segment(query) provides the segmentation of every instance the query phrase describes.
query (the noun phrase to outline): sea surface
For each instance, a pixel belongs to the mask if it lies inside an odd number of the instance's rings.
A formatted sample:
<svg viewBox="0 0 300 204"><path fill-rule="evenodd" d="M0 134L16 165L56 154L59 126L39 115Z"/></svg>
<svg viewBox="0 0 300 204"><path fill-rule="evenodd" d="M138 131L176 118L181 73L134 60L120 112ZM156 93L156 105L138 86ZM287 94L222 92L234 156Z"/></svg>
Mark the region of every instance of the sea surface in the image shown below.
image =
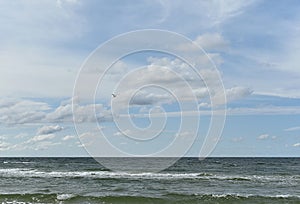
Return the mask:
<svg viewBox="0 0 300 204"><path fill-rule="evenodd" d="M209 158L202 160L195 158L182 158L174 165L163 171L156 173L146 172L114 172L104 167L91 158L0 158L0 203L300 203L300 158Z"/></svg>

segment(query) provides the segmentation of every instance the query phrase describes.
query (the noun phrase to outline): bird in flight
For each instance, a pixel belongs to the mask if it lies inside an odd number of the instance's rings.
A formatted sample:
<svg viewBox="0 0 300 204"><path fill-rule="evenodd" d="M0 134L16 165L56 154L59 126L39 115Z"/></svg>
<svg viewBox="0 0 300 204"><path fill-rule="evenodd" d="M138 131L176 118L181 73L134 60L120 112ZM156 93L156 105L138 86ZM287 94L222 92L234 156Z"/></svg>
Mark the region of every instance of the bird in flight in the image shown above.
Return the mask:
<svg viewBox="0 0 300 204"><path fill-rule="evenodd" d="M112 92L112 97L114 97L114 99L117 95L113 93Z"/></svg>

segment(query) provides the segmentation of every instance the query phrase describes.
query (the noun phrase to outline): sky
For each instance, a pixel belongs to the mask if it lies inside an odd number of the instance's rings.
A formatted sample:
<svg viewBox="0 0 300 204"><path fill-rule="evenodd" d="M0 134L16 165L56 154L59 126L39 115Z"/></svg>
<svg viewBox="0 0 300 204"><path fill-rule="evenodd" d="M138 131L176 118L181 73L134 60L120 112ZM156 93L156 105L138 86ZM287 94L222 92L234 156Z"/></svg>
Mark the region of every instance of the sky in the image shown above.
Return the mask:
<svg viewBox="0 0 300 204"><path fill-rule="evenodd" d="M242 0L184 1L150 0L139 1L47 0L43 1L30 0L26 1L0 1L0 156L88 156L97 153L109 152L110 144L122 152L131 155L144 155L153 154L161 151L174 141L176 156L199 156L205 145L205 138L214 141L207 156L300 156L300 12L300 2L295 0L280 1ZM153 50L132 53L119 59L105 72L108 63L122 51L137 46L139 38L132 37L117 44L117 40L135 31L145 29L163 30L161 35L142 34L141 39L158 46L167 46L197 61L196 72L193 66L180 57L164 52ZM93 90L94 101L88 100L85 95L89 89ZM98 50L107 45L109 49L102 53ZM179 46L177 38L187 43ZM218 125L211 125L215 115ZM164 37L167 32L171 37ZM104 76L100 82L99 76ZM200 71L201 77L196 74Z"/></svg>

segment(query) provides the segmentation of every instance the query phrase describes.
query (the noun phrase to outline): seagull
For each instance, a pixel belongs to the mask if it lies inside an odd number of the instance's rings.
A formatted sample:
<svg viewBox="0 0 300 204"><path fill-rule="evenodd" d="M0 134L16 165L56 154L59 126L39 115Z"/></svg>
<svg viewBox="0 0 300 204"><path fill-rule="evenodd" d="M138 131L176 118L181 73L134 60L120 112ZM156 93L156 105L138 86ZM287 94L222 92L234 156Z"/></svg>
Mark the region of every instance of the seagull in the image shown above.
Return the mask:
<svg viewBox="0 0 300 204"><path fill-rule="evenodd" d="M112 96L113 97L115 98L117 95L113 93Z"/></svg>

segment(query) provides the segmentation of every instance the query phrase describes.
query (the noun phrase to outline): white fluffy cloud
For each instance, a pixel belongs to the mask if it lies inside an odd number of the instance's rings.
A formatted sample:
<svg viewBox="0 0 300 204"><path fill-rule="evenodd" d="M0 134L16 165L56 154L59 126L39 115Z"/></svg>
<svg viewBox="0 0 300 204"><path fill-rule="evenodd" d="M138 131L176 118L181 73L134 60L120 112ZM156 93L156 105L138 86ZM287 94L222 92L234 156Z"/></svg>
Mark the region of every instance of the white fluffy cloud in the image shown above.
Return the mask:
<svg viewBox="0 0 300 204"><path fill-rule="evenodd" d="M46 113L46 111L50 110L50 106L46 103L42 102L38 102L30 100L25 99L21 100L8 98L3 98L1 99L0 100L0 123L5 124L19 124L30 123L39 122L45 117Z"/></svg>
<svg viewBox="0 0 300 204"><path fill-rule="evenodd" d="M4 151L9 149L11 145L12 144L2 141L0 141L0 151Z"/></svg>
<svg viewBox="0 0 300 204"><path fill-rule="evenodd" d="M46 112L50 110L50 106L46 103L42 102L38 102L30 100L24 99L0 98L0 124L9 124L7 125L15 124L36 123L38 123L42 121L45 117L46 116Z"/></svg>
<svg viewBox="0 0 300 204"><path fill-rule="evenodd" d="M230 102L236 100L242 99L252 94L254 92L248 88L244 87L231 87L233 88L226 89L226 96L227 102Z"/></svg>
<svg viewBox="0 0 300 204"><path fill-rule="evenodd" d="M190 101L196 99L199 103L208 101L201 101L205 98L211 97L216 100L218 95L219 102L221 100L225 93L221 94L222 90L222 86L220 86L218 73L216 70L207 68L199 70L201 76L192 68L187 64L178 59L162 58L155 58L151 57L147 59L150 64L145 67L145 68L132 71L131 73L121 80L116 91L118 93L116 98L112 99L117 103L119 108L127 105L128 97L133 99L129 102L133 105L147 105L171 103L175 101ZM245 96L246 91L241 88L238 90L233 90L229 93L232 100ZM220 105L221 104L225 102L220 102Z"/></svg>
<svg viewBox="0 0 300 204"><path fill-rule="evenodd" d="M222 96L220 88L217 83L218 79L218 72L213 69L203 69L199 70L201 75L200 77L189 65L178 59L148 57L148 64L145 69L138 69L133 72L124 79L124 72L129 66L123 62L117 63L117 68L123 71L119 72L113 72L112 75L119 75L122 79L117 90L117 96L114 100L120 108L127 107L127 105L156 105L172 103L177 100L182 101L188 101L196 98L199 104L209 104L209 96L218 103L222 104ZM106 120L111 118L111 114L108 106L109 100L105 107L103 104L80 104L74 103L73 108L70 101L64 102L53 110L47 103L30 100L0 99L0 123L7 124L46 123L72 122L74 112L76 122L90 122L98 120ZM252 93L249 89L242 87L234 87L226 90L227 101L233 101L244 97ZM216 40L215 44L208 44L208 47L225 46L226 42L221 35L215 34L211 34L210 41ZM38 134L47 134L62 130L61 127L55 126L47 127L45 126L38 130ZM140 88L148 84L156 86L156 90L144 88ZM208 43L207 36L198 37L198 41L204 41ZM207 58L199 60L205 65ZM114 76L112 79L120 80L120 78ZM127 104L127 98L131 98L129 104Z"/></svg>
<svg viewBox="0 0 300 204"><path fill-rule="evenodd" d="M49 134L53 133L58 132L64 129L64 128L58 125L53 126L51 125L49 126L44 126L38 129L37 132L38 135L42 135Z"/></svg>
<svg viewBox="0 0 300 204"><path fill-rule="evenodd" d="M264 140L269 138L269 134L262 134L258 136L257 139L260 140Z"/></svg>
<svg viewBox="0 0 300 204"><path fill-rule="evenodd" d="M206 51L223 51L229 47L229 42L226 40L224 38L221 34L217 33L206 33L202 35L199 35L194 42L200 46Z"/></svg>
<svg viewBox="0 0 300 204"><path fill-rule="evenodd" d="M107 109L102 104L74 105L73 110L70 101L64 102L60 105L54 109L48 104L44 102L38 102L33 100L25 99L14 99L0 98L0 124L10 125L21 124L29 124L36 123L34 124L47 123L69 122L73 122L73 112L76 113L76 122L89 122L99 120L105 120L109 118L109 113ZM55 132L60 131L64 128L58 125L50 126L45 125L38 130L36 134L47 134Z"/></svg>

